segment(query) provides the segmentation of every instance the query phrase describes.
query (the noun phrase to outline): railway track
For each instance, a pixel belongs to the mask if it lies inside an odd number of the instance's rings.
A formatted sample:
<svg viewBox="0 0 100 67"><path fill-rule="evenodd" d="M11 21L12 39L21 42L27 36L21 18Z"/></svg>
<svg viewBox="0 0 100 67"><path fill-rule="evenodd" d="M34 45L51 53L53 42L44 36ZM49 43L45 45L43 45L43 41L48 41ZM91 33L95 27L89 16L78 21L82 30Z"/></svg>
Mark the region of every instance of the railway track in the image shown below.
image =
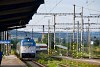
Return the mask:
<svg viewBox="0 0 100 67"><path fill-rule="evenodd" d="M44 66L39 63L35 61L31 60L32 61L24 61L27 66L30 67L46 67Z"/></svg>

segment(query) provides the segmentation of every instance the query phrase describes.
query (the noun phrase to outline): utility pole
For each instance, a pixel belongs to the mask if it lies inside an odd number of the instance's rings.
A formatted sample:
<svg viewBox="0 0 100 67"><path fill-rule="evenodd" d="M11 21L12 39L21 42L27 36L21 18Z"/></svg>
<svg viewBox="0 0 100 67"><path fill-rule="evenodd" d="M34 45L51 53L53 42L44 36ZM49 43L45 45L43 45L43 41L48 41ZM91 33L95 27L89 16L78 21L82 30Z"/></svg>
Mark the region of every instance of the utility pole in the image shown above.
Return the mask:
<svg viewBox="0 0 100 67"><path fill-rule="evenodd" d="M70 39L68 34L70 34L66 32L66 36L67 42L66 41L67 45L67 57L69 54L69 40L67 39Z"/></svg>
<svg viewBox="0 0 100 67"><path fill-rule="evenodd" d="M88 46L88 26L86 26L86 43Z"/></svg>
<svg viewBox="0 0 100 67"><path fill-rule="evenodd" d="M75 37L74 39L75 35L75 4L74 6L74 10L73 21L73 43L74 41Z"/></svg>
<svg viewBox="0 0 100 67"><path fill-rule="evenodd" d="M44 34L44 26L43 24L43 29L42 38L42 42L43 44Z"/></svg>
<svg viewBox="0 0 100 67"><path fill-rule="evenodd" d="M6 53L5 50L5 44L1 46L3 46L3 50L2 48L4 55ZM2 32L2 36L1 40L4 40L4 31Z"/></svg>
<svg viewBox="0 0 100 67"><path fill-rule="evenodd" d="M60 45L60 31L59 34L59 44L57 45Z"/></svg>
<svg viewBox="0 0 100 67"><path fill-rule="evenodd" d="M79 44L78 46L79 40L79 21L77 21L77 54L79 50Z"/></svg>
<svg viewBox="0 0 100 67"><path fill-rule="evenodd" d="M50 50L50 43L49 42L50 42L49 38L50 28L49 24L50 26L50 20L48 20L48 54L49 56Z"/></svg>
<svg viewBox="0 0 100 67"><path fill-rule="evenodd" d="M89 31L90 26L89 21L90 21L88 17L88 41L89 53L89 59L91 59L91 51L90 40L90 29Z"/></svg>
<svg viewBox="0 0 100 67"><path fill-rule="evenodd" d="M6 45L4 43L4 53L6 56ZM1 32L3 33L3 37L2 37L4 41L5 39L5 31Z"/></svg>
<svg viewBox="0 0 100 67"><path fill-rule="evenodd" d="M17 45L17 28L16 30L16 47Z"/></svg>
<svg viewBox="0 0 100 67"><path fill-rule="evenodd" d="M4 40L8 40L8 31L4 31ZM6 54L7 56L8 54L8 44L5 44Z"/></svg>
<svg viewBox="0 0 100 67"><path fill-rule="evenodd" d="M74 58L74 54L75 46L75 4L74 6L74 10L73 21L73 40L72 49L73 53L72 54Z"/></svg>
<svg viewBox="0 0 100 67"><path fill-rule="evenodd" d="M83 8L82 6L81 18L81 55L82 55L83 49ZM81 57L82 57L82 56L81 56Z"/></svg>
<svg viewBox="0 0 100 67"><path fill-rule="evenodd" d="M56 46L55 39L56 39L55 36L55 29L56 19L56 15L54 15L54 51L55 49L55 44Z"/></svg>
<svg viewBox="0 0 100 67"><path fill-rule="evenodd" d="M7 55L9 55L9 44L7 44ZM8 40L8 31L6 31L6 40Z"/></svg>

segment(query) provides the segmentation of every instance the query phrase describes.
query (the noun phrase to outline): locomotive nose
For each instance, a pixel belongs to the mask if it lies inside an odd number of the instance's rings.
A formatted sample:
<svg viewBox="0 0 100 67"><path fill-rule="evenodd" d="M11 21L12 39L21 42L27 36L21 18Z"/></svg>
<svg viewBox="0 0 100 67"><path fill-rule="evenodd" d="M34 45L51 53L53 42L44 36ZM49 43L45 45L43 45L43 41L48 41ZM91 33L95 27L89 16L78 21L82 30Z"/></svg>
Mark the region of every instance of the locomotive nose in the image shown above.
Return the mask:
<svg viewBox="0 0 100 67"><path fill-rule="evenodd" d="M34 52L33 49L32 52Z"/></svg>

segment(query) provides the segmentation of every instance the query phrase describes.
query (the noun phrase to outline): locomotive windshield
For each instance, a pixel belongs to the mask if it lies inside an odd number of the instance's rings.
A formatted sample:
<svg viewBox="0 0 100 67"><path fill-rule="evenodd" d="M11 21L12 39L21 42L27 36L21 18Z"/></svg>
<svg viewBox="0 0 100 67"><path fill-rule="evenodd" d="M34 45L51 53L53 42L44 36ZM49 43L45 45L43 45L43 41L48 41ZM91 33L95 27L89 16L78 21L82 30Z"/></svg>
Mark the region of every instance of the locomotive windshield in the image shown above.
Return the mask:
<svg viewBox="0 0 100 67"><path fill-rule="evenodd" d="M33 46L33 42L25 42L24 41L23 46Z"/></svg>
<svg viewBox="0 0 100 67"><path fill-rule="evenodd" d="M32 39L24 39L21 41L21 45L24 46L35 46L36 44L34 40Z"/></svg>

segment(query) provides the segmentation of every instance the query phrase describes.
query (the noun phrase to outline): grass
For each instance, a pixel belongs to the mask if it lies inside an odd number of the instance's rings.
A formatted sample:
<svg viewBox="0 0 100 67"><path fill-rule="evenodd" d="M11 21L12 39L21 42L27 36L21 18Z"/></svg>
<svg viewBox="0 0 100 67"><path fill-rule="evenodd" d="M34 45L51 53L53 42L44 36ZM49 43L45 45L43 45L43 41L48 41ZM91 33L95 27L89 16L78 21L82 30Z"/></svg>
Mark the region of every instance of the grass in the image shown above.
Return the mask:
<svg viewBox="0 0 100 67"><path fill-rule="evenodd" d="M37 60L40 63L48 67L57 67L61 65L63 65L63 67L100 67L100 65L97 65L97 64L92 64L88 62L76 61L75 60L65 60L65 59L61 59L61 60L55 59L50 57L52 57L47 55L47 54L41 53L41 54L39 54L40 58ZM44 56L44 57L43 57ZM61 66L62 67L62 66Z"/></svg>
<svg viewBox="0 0 100 67"><path fill-rule="evenodd" d="M50 60L46 61L42 60L41 59L42 63L40 61L39 63L43 64L48 67L57 67L61 65L65 66L63 67L68 67L66 66L71 67L100 67L100 65L93 64L85 62L79 62L72 60L62 60L60 61L56 60L48 61Z"/></svg>
<svg viewBox="0 0 100 67"><path fill-rule="evenodd" d="M55 60L53 61L48 61L48 62L47 66L50 67L57 67L59 63L60 62Z"/></svg>
<svg viewBox="0 0 100 67"><path fill-rule="evenodd" d="M93 64L86 62L77 61L71 60L67 60L67 66L72 67L100 67L99 65Z"/></svg>

